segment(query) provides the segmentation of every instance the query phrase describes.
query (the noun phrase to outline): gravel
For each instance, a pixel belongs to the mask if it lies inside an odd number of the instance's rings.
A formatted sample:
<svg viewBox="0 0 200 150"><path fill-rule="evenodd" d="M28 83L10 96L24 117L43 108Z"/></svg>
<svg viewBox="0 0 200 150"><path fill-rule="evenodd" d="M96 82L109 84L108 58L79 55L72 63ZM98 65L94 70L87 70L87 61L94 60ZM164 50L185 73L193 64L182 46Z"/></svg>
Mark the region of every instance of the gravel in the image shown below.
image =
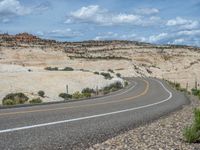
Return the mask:
<svg viewBox="0 0 200 150"><path fill-rule="evenodd" d="M182 134L185 127L191 124L193 120L193 111L195 107L200 107L200 101L193 97L191 97L191 104L182 108L182 109L172 113L168 116L163 117L153 122L129 131L121 135L117 136L102 143L96 144L89 148L89 150L143 150L200 150L200 143L193 144L189 144L184 141L184 138Z"/></svg>

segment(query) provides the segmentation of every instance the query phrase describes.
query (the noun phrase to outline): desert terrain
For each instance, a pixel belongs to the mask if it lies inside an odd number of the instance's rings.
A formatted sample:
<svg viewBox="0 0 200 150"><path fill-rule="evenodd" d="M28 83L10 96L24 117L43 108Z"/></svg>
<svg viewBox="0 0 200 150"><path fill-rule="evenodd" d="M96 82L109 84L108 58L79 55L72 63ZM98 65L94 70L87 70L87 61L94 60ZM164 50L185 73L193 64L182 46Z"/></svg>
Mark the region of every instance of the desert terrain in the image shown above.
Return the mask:
<svg viewBox="0 0 200 150"><path fill-rule="evenodd" d="M23 92L32 97L37 96L37 92L42 89L47 94L43 101L56 101L61 100L58 96L59 93L66 91L66 85L69 85L69 93L80 91L84 88L88 87L93 88L100 88L110 84L116 81L123 81L115 75L119 72L123 77L140 76L147 76L161 78L180 83L182 87L190 89L195 87L195 81L200 82L200 49L198 48L186 46L166 45L154 45L146 43L142 43L133 41L97 41L73 42L59 42L51 40L45 40L26 33L15 35L4 34L0 35L0 99L2 99L6 94L16 92ZM109 80L100 75L94 74L94 72L108 72L109 68L115 72L110 74L115 78ZM74 69L74 71L50 71L43 69L47 67L56 67L61 68L70 67Z"/></svg>

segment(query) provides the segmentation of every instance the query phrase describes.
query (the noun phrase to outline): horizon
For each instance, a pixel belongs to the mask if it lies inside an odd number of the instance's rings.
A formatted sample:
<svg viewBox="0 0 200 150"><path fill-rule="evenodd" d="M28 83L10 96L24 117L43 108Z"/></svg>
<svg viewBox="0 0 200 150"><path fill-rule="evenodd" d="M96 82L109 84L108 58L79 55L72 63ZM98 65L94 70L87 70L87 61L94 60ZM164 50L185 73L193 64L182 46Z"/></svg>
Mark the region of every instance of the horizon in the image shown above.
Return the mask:
<svg viewBox="0 0 200 150"><path fill-rule="evenodd" d="M200 0L192 0L188 3L186 0L173 2L171 1L155 1L149 0L135 1L127 0L125 3L119 0L99 1L94 2L90 0L84 1L79 0L75 1L70 0L68 1L61 0L56 2L51 0L32 1L18 0L0 0L0 27L1 25L0 33L16 34L26 32L37 36L43 39L49 39L64 42L75 42L95 40L105 41L112 40L120 40L135 41L161 45L183 45L200 47L200 26L199 21L200 14L197 13L200 8Z"/></svg>

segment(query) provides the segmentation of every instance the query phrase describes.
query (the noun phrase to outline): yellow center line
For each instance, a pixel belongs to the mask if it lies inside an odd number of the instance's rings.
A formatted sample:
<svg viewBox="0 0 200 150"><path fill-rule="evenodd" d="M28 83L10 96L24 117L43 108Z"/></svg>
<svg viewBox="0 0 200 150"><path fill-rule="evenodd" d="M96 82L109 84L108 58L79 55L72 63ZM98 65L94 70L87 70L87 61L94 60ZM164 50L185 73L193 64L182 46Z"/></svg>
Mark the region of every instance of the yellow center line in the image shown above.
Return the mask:
<svg viewBox="0 0 200 150"><path fill-rule="evenodd" d="M91 104L76 106L72 106L56 108L43 109L33 110L21 111L17 112L1 113L0 116L12 115L19 114L33 113L38 112L43 112L52 111L61 110L68 109L77 108L86 107L95 106L108 104L122 102L131 100L135 99L144 95L148 92L149 88L149 82L145 80L142 80L146 83L145 90L141 93L135 96L127 98L117 101L111 101L100 103L95 104Z"/></svg>

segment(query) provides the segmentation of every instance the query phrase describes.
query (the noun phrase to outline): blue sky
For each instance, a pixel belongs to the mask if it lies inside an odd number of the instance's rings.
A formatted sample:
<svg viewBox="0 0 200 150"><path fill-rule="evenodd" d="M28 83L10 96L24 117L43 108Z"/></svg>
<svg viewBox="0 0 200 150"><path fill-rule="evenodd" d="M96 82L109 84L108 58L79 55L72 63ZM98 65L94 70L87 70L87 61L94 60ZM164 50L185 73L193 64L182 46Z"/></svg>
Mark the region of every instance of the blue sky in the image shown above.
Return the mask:
<svg viewBox="0 0 200 150"><path fill-rule="evenodd" d="M36 0L32 1L28 0L0 0L0 33L3 33L7 32L11 34L15 34L21 32L28 32L41 37L44 38L54 39L62 41L72 41L95 40L110 40L114 39L123 40L135 40L145 42L160 44L178 44L200 46L200 0L94 0Z"/></svg>

